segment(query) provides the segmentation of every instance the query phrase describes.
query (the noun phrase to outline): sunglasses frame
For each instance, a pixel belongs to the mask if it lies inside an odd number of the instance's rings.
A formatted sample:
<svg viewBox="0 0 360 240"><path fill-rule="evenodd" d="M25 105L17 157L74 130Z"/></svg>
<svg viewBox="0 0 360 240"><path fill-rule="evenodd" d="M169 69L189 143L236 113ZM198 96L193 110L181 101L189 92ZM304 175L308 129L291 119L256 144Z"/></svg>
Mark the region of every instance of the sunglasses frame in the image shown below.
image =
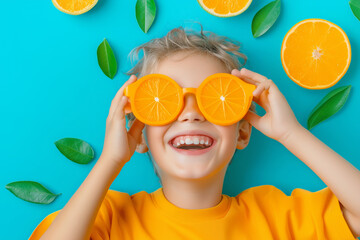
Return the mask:
<svg viewBox="0 0 360 240"><path fill-rule="evenodd" d="M227 73L219 73L213 74L204 79L198 88L181 88L176 81L168 76L163 74L153 73L154 74L149 74L142 77L135 82L127 86L124 90L124 95L130 98L130 104L125 107L132 111L136 118L137 118L142 122L148 125L155 126L162 126L170 123L177 119L181 112L184 106L184 99L186 94L195 94L197 103L201 112L208 121L213 123L214 124L225 126L233 124L241 120L245 114L240 115L236 118L231 121L227 121L225 122L221 120L217 121L213 119L210 121L207 112L203 106L200 99L200 92L203 87L207 85L209 81L213 80L214 78L229 77L234 80L238 82L243 88L247 106L246 107L247 111L249 109L253 98L252 92L256 89L255 85L248 83L242 80L238 77L234 75ZM175 85L177 89L178 99L179 103L176 110L171 114L170 112L171 117L166 120L153 122L143 117L137 112L136 108L134 109L131 108L131 102L135 102L135 95L136 91L141 84L146 81L150 80L156 78L161 78L171 82ZM250 91L250 95L248 94Z"/></svg>

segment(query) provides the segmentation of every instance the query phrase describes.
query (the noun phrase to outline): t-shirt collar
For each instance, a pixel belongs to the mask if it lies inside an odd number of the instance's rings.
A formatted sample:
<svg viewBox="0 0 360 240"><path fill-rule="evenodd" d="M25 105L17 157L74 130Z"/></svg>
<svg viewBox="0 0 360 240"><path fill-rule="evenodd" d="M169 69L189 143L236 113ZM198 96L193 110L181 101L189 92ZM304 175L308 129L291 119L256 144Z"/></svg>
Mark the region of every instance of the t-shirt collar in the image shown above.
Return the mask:
<svg viewBox="0 0 360 240"><path fill-rule="evenodd" d="M197 221L212 220L224 217L227 213L230 207L231 202L229 196L222 194L222 198L220 202L216 206L208 208L202 209L187 209L181 208L171 203L165 196L162 187L155 191L150 194L153 202L156 207L164 214L168 216L179 220L190 221Z"/></svg>

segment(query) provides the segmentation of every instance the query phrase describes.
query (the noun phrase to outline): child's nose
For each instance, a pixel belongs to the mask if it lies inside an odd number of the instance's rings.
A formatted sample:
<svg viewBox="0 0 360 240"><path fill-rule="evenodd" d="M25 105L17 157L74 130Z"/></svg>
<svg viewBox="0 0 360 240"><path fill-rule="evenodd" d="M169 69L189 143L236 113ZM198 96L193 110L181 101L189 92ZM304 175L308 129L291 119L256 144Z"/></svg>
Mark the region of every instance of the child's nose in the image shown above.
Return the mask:
<svg viewBox="0 0 360 240"><path fill-rule="evenodd" d="M184 98L184 107L178 118L178 121L185 122L185 121L192 122L196 122L194 121L201 122L206 120L199 108L196 100L196 96L193 94L186 94Z"/></svg>

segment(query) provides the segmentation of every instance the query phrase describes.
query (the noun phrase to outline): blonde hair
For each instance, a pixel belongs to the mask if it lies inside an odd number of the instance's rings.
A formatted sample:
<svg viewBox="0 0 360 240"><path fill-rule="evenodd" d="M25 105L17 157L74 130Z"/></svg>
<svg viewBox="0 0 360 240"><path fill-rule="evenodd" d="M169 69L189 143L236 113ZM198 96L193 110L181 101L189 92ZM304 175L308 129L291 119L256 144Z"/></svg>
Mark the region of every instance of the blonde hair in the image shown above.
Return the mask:
<svg viewBox="0 0 360 240"><path fill-rule="evenodd" d="M142 49L144 55L142 59L140 59L134 67L125 74L130 75L135 74L138 79L152 72L151 70L156 68L158 62L166 57L179 51L189 51L206 54L213 56L222 62L230 73L234 69L239 69L247 62L247 57L239 51L240 47L240 42L231 39L227 37L221 36L209 31L203 31L203 26L199 23L201 27L201 32L196 32L192 30L186 30L182 27L175 28L168 32L167 35L161 38L155 38L133 49L129 54L132 64L134 61L139 59L139 53ZM127 119L131 121L135 119L135 116L131 113L126 115ZM250 108L251 111L256 112L256 107L253 101ZM239 60L239 58L243 60L243 65Z"/></svg>

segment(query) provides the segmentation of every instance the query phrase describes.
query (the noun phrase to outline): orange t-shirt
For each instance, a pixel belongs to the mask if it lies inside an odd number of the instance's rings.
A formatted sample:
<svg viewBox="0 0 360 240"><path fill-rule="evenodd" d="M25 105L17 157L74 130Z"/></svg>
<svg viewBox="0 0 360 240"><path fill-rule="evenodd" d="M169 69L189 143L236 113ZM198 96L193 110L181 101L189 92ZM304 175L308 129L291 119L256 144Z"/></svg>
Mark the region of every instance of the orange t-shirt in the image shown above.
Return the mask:
<svg viewBox="0 0 360 240"><path fill-rule="evenodd" d="M95 221L91 235L91 240L120 240L137 239L141 240L154 239L169 239L173 240L196 239L216 240L223 239L257 239L265 240L276 239L307 239L346 240L355 239L343 216L338 199L328 187L313 193L303 189L294 189L290 197L273 185L263 185L246 189L235 197L230 197L224 194L220 203L213 207L205 209L183 209L174 205L166 199L161 188L149 194L144 191L131 195L113 190L109 190L103 201ZM59 211L56 211L45 218L37 227L31 235L30 240L39 239L51 223Z"/></svg>

